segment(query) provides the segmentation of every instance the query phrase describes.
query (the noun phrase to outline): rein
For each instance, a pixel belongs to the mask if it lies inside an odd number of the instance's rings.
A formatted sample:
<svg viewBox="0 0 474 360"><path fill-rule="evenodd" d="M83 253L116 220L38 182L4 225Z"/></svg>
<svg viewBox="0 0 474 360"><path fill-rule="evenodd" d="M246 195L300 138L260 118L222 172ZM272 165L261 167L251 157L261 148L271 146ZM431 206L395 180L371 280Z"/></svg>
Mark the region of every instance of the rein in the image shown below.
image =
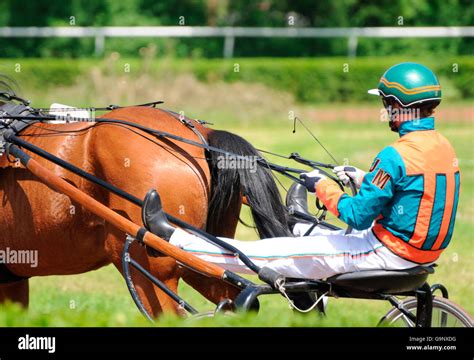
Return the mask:
<svg viewBox="0 0 474 360"><path fill-rule="evenodd" d="M214 147L208 144L202 135L195 127L190 120L172 111L163 110L182 123L194 132L198 137L202 143L187 139L183 137L134 123L129 121L107 118L100 118L80 119L83 121L102 123L114 123L129 126L143 131L148 134L171 139L204 149L207 151L216 152L237 159L248 160L245 156L240 155ZM0 112L0 133L2 133L1 128L8 128L13 119L24 123L28 121L33 122L41 122L55 120L59 120L70 121L73 117L69 115L61 116L43 115L52 110L47 108L33 108L29 106L30 101L6 92L0 92L0 96L10 101L16 101L23 105L23 107L31 112L28 116L24 116L20 113L14 113L10 114L6 111ZM304 170L283 166L269 162L261 156L256 159L258 164L278 173L303 186L304 182L298 177L292 174L300 174L307 171ZM320 168L334 169L335 165L318 162L303 158L298 153L293 153L289 156L274 154L282 158L290 159L319 170L323 174L338 184L342 190L344 184L337 178ZM112 104L104 107L70 108L56 109L53 111L58 111L70 112L84 110L92 112L97 111L109 111L125 107ZM296 130L296 121L298 121L336 163L337 162L334 157L304 123L298 117L294 117L294 133ZM162 100L140 104L133 106L150 106L154 108L158 105L164 103ZM13 128L15 134L19 134L18 128ZM206 124L206 121L195 120L201 124ZM3 142L0 146L0 154L4 146ZM354 187L351 181L351 189L354 193ZM21 129L25 128L28 124L24 124Z"/></svg>
<svg viewBox="0 0 474 360"><path fill-rule="evenodd" d="M89 122L116 124L126 125L144 132L158 137L171 139L207 150L208 151L216 152L236 159L247 160L245 156L236 154L204 143L200 143L180 136L134 123L129 121L109 118L97 118ZM306 172L305 170L288 167L275 164L269 162L262 157L258 157L256 160L258 164L264 166L285 176L298 183L303 185L304 183L301 179L289 173L293 173L300 174ZM39 116L19 116L1 115L0 119L9 119L22 121L33 120L40 122L44 122L54 120L70 120L70 117L54 116L47 115ZM326 172L324 172L326 176L339 183L339 180ZM322 164L326 167L333 166L329 164Z"/></svg>
<svg viewBox="0 0 474 360"><path fill-rule="evenodd" d="M199 138L202 142L197 142L183 137L128 121L110 118L101 118L81 119L82 121L100 124L115 124L137 129L154 136L170 139L191 145L206 150L204 151L219 153L234 159L248 160L246 156L240 155L209 145L201 134L189 120L174 112L165 111L193 131ZM293 153L288 156L273 153L266 151L258 150L287 159L292 160L318 170L323 174L338 184L342 191L345 185L337 178L328 172L322 169L332 169L337 165L318 162L301 157L298 153ZM299 184L304 186L304 182L296 175L306 172L305 170L284 166L269 162L261 156L256 158L257 164L282 175ZM7 112L0 116L0 122L3 119L9 119L6 121L29 122L44 122L54 120L59 120L70 121L72 117L68 115L66 116L38 115L40 109L32 109L33 115L23 116L21 114L9 115ZM315 217L313 221L316 225L324 221L328 209L317 199L316 203L317 209L323 211L321 215ZM335 161L335 159L308 128L298 118L298 120L312 136ZM349 187L353 195L357 194L357 190L354 183L350 180ZM115 109L120 107L116 105L110 105L105 108L88 108L91 109L104 109L108 110ZM148 103L137 106L155 106L163 101ZM75 169L76 173L83 170L79 169ZM13 129L16 135L20 132ZM346 231L351 232L350 227Z"/></svg>
<svg viewBox="0 0 474 360"><path fill-rule="evenodd" d="M105 188L119 196L139 206L143 205L142 200L137 198L81 169L76 167L22 139L17 136L18 132L15 127L10 128L12 119L21 122L44 122L54 120L62 120L66 121L71 120L70 116L36 115L40 109L32 109L35 113L27 116L21 115L11 115L4 113L0 115L0 123L2 121L5 129L4 136L6 141L25 148L34 153L51 161L56 164L73 172ZM177 141L201 148L207 151L215 152L238 159L248 160L245 156L239 155L210 145L206 143L201 143L173 134L134 123L129 121L109 118L96 118L86 122L92 122L106 124L116 124L125 125L142 131L148 134ZM241 260L251 269L258 273L259 269L248 257L237 249L209 234L186 223L179 219L167 214L168 219L175 224L207 238L216 244L238 255ZM261 156L256 159L258 164L279 173L297 183L304 185L303 181L293 174L300 174L306 172L305 170L279 165L269 162ZM335 165L318 162L303 158L298 153L293 153L287 157L281 155L277 155L292 160L319 170L329 178L338 183L342 190L342 183L336 178L320 168L332 169ZM316 224L324 220L323 218L314 218ZM155 105L162 102L148 103ZM353 185L351 182L351 189L354 193ZM115 105L112 105L106 108L108 110Z"/></svg>

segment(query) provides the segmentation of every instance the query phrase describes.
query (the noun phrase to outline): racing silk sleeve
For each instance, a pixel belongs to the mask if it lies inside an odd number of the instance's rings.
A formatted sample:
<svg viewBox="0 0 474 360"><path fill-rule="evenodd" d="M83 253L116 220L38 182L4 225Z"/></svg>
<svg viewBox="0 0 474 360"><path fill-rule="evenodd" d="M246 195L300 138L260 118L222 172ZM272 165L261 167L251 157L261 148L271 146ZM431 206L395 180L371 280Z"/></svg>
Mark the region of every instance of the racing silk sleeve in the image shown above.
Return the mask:
<svg viewBox="0 0 474 360"><path fill-rule="evenodd" d="M399 181L404 177L405 167L402 159L398 152L392 147L388 146L380 152L373 162L369 172L365 175L360 189L357 195L352 197L344 193L335 182L329 179L325 179L319 182L316 187L317 196L328 209L330 211L343 221L352 227L358 230L363 230L369 228L374 220L379 216L384 208L394 196L396 186Z"/></svg>

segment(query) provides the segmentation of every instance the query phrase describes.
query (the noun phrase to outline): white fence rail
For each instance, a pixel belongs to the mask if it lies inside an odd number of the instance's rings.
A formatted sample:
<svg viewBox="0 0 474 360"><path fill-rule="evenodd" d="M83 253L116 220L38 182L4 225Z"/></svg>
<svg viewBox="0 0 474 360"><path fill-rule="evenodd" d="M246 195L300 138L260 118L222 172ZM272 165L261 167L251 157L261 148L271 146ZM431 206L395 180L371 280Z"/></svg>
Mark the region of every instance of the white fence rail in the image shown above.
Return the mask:
<svg viewBox="0 0 474 360"><path fill-rule="evenodd" d="M223 53L224 57L233 57L235 37L264 38L278 37L283 38L348 38L348 56L355 57L357 50L358 38L436 38L459 37L474 37L474 26L462 27L377 27L355 28L302 28L288 27L284 28L254 27L201 27L179 26L95 27L86 27L71 26L67 27L0 27L0 37L21 37L25 38L44 37L67 37L76 38L91 37L95 38L95 55L101 55L104 50L106 37L121 37L125 38L138 37L164 38L177 37L221 37L225 39Z"/></svg>

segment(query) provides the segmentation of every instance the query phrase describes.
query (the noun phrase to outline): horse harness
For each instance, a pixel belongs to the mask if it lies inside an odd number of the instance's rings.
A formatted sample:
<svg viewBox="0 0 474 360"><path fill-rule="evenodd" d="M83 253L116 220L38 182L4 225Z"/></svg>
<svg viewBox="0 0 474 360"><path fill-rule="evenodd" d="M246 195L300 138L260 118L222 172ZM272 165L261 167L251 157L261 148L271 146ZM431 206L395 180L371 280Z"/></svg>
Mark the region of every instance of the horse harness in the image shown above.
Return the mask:
<svg viewBox="0 0 474 360"><path fill-rule="evenodd" d="M48 109L36 109L29 106L27 101L23 101L18 97L10 100L19 100L19 104L11 102L7 102L0 105L0 159L8 151L4 137L5 131L12 131L16 134L20 134L25 129L35 123L41 122L35 118L45 114L42 112ZM202 125L209 124L201 120L192 120L177 113L169 110L161 109L176 119L191 130L199 138L203 145L208 145L206 139L193 122L194 121ZM5 263L0 262L0 285L13 283L28 279L29 277L18 276L9 270ZM109 105L108 107L100 108L92 108L89 110L112 110L122 107L117 105ZM140 104L134 106L154 107L158 104L163 103L162 101L155 101L155 102ZM31 117L31 119L11 119L7 116L16 117Z"/></svg>
<svg viewBox="0 0 474 360"><path fill-rule="evenodd" d="M33 145L20 139L16 135L30 125L37 122L56 120L71 121L71 115L61 116L47 114L51 109L39 109L28 107L29 102L15 97L7 100L16 100L22 104L6 108L0 105L0 129L3 151L8 153L8 147L11 142L6 146L5 139L15 138L15 145L22 147L39 155L40 150ZM114 123L129 126L144 131L149 134L189 144L205 150L207 156L210 151L238 158L243 156L208 144L191 119L186 118L181 114L162 109L186 126L196 134L200 141L196 141L170 133L148 127L128 121L108 118L96 118L93 122L104 123ZM117 194L138 205L144 205L141 200L109 184L105 183L99 179L48 153L42 153L41 156L95 183L105 187L110 191ZM297 183L303 184L302 180L297 176L305 170L293 168L272 163L260 156L257 160L258 164L270 170L275 171ZM310 161L299 156L295 158L293 154L289 157L284 157L318 169L328 177L332 179L342 186L339 180L320 168L333 168L334 165ZM0 269L0 283L12 282L24 279L8 272L4 265ZM170 220L177 225L193 232L201 233L201 230L167 214ZM231 250L250 268L257 268L248 257L233 246ZM117 105L111 105L105 108L87 108L78 110L90 110L109 111L122 107ZM228 244L213 236L211 241L229 250ZM149 106L154 107L162 102L158 101L134 106ZM193 120L201 125L210 124L199 120ZM322 223L323 218L314 218L314 222ZM202 236L209 238L209 234L202 232ZM354 186L351 182L351 189L354 195ZM21 115L13 115L15 112ZM73 110L67 107L68 111Z"/></svg>

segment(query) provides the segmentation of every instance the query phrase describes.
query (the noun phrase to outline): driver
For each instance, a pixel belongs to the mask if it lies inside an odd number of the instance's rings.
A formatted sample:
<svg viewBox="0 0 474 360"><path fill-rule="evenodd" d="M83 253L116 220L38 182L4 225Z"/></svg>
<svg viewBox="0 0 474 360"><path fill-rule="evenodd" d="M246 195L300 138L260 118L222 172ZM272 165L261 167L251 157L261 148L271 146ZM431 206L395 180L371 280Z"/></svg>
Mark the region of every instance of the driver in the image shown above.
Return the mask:
<svg viewBox="0 0 474 360"><path fill-rule="evenodd" d="M421 264L434 263L448 245L452 237L460 189L460 174L455 153L448 140L435 130L434 110L441 100L441 89L437 78L430 69L420 64L407 62L392 66L382 76L376 89L369 90L369 94L380 96L385 107L390 129L399 134L399 139L378 154L367 172L353 167L335 167L334 172L346 186L351 178L359 190L358 194L352 197L344 193L337 184L316 170L301 175L307 190L315 194L330 212L355 229L352 233L346 235L343 230L335 231L318 227L311 229L311 223L297 223L293 229L296 238L273 238L256 241L242 241L223 239L247 255L260 267L266 266L288 277L322 279L341 273L380 269L394 270L411 268ZM152 231L169 242L207 261L216 263L229 270L245 273L250 271L234 255L192 234L171 226L163 217ZM292 200L301 200L296 190ZM305 202L302 209L307 212L307 207Z"/></svg>

